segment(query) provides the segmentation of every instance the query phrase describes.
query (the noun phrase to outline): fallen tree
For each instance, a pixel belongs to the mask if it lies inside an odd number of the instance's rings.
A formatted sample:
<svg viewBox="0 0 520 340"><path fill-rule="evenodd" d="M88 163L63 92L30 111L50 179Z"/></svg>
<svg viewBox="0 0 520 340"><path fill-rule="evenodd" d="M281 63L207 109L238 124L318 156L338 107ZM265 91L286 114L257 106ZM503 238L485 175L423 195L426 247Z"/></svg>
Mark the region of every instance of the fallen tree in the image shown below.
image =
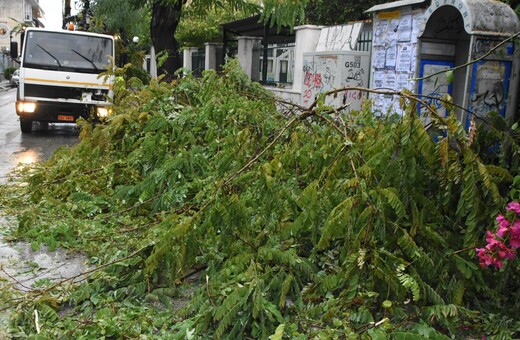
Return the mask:
<svg viewBox="0 0 520 340"><path fill-rule="evenodd" d="M361 112L338 111L323 104L322 96L308 109L280 102L257 84L250 82L233 61L221 75L208 71L202 79L186 77L170 84L155 82L143 87L135 80L116 82L115 113L105 125L94 127L84 121L78 145L60 150L48 161L34 167L19 180L26 186L2 186L2 203L17 212L20 224L14 236L32 241L35 249L41 244L86 251L99 270L90 270L84 283L77 286L52 284L15 301L17 310L12 319L13 335L40 333L52 337L111 336L116 337L157 336L234 338L312 338L317 337L430 338L498 336L518 337L519 261L510 261L499 271L481 268L474 249L481 246L486 231L509 200L518 199L518 167L513 156L518 152L518 133L497 116L467 133L453 114L443 119L431 111L433 126L443 132L439 141L432 140L416 111L420 99L410 93L392 93L407 114L374 116L368 101ZM174 299L187 284L194 290L189 302L178 309ZM185 281L196 272L200 275L196 283ZM36 328L32 310L41 311Z"/></svg>

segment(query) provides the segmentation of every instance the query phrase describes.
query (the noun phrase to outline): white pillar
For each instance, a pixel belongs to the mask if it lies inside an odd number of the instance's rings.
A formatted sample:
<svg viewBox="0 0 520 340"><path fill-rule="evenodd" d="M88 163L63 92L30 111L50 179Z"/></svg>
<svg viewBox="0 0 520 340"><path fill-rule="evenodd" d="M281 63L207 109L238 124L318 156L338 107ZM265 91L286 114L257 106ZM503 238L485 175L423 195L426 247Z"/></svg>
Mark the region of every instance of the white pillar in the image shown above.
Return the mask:
<svg viewBox="0 0 520 340"><path fill-rule="evenodd" d="M191 71L193 70L192 59L192 54L198 50L198 48L194 47L188 47L183 49L183 68L185 68L187 70Z"/></svg>
<svg viewBox="0 0 520 340"><path fill-rule="evenodd" d="M157 67L156 56L154 46L151 46L150 51L150 68L149 72L152 77L156 78L157 76Z"/></svg>
<svg viewBox="0 0 520 340"><path fill-rule="evenodd" d="M220 43L207 42L209 43L205 43L205 70L213 69L217 69L217 55L219 48L224 45Z"/></svg>
<svg viewBox="0 0 520 340"><path fill-rule="evenodd" d="M238 36L238 59L241 66L245 73L251 78L253 71L253 50L259 46L261 42L261 38L244 36Z"/></svg>
<svg viewBox="0 0 520 340"><path fill-rule="evenodd" d="M304 25L302 26L293 27L296 34L295 48L294 59L294 73L292 90L301 92L302 88L303 78L303 52L315 52L321 31L323 26Z"/></svg>

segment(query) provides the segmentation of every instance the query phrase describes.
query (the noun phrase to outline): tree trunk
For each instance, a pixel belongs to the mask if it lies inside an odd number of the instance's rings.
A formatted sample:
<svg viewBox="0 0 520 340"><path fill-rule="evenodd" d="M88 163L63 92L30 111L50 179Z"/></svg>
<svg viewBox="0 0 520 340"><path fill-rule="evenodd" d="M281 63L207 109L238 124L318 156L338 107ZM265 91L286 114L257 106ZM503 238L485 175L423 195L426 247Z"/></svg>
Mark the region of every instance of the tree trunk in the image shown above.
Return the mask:
<svg viewBox="0 0 520 340"><path fill-rule="evenodd" d="M158 69L158 74L166 74L166 80L170 80L174 78L174 72L181 67L180 59L178 51L178 43L174 36L175 32L180 20L183 4L183 0L179 0L172 4L166 4L166 2L162 0L154 0L152 8L151 31L152 42L155 49L156 54L165 53L169 54L166 60Z"/></svg>

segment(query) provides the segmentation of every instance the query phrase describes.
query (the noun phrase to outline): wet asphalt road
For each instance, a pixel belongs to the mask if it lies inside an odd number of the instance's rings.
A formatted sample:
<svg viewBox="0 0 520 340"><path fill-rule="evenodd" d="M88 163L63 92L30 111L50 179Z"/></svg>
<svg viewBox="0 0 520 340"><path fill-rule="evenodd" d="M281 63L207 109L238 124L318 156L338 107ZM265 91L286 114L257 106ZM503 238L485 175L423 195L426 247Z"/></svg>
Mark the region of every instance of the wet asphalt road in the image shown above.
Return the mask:
<svg viewBox="0 0 520 340"><path fill-rule="evenodd" d="M48 159L57 147L64 145L70 146L77 142L79 132L73 124L49 124L48 129L41 128L37 123L33 123L33 132L28 134L22 134L18 117L15 112L16 88L0 88L0 184L6 183L9 179L11 171L19 164L28 164Z"/></svg>

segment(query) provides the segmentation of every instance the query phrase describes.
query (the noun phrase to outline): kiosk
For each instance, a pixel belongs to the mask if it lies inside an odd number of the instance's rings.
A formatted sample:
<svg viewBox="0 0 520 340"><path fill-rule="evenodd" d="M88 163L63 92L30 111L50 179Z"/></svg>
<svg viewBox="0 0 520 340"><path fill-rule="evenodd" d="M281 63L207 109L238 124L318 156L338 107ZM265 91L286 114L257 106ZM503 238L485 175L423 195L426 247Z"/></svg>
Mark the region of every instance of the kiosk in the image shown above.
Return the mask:
<svg viewBox="0 0 520 340"><path fill-rule="evenodd" d="M371 60L371 87L398 90L405 88L413 89L437 107L441 106L440 98L449 93L458 107L457 114L460 120L468 127L473 117L484 117L491 111L495 111L507 118L513 117L517 107L517 94L520 51L514 45L513 39L520 31L520 23L516 14L507 4L492 0L403 0L372 7L367 11L374 14L373 44ZM373 96L377 108L384 112L392 109L399 112L394 99L383 96ZM453 69L453 79L449 82L444 71Z"/></svg>
<svg viewBox="0 0 520 340"><path fill-rule="evenodd" d="M517 105L517 98L519 52L515 50L512 38L520 32L520 24L517 16L507 4L491 0L433 0L425 12L423 26L419 32L419 60L418 75L419 79L449 68L454 69L453 81L448 84L443 73L428 79L423 79L418 82L418 93L426 95L442 95L447 92L453 97L455 104L462 108L456 114L467 128L473 118L484 118L489 112L494 111L507 118L512 117Z"/></svg>

